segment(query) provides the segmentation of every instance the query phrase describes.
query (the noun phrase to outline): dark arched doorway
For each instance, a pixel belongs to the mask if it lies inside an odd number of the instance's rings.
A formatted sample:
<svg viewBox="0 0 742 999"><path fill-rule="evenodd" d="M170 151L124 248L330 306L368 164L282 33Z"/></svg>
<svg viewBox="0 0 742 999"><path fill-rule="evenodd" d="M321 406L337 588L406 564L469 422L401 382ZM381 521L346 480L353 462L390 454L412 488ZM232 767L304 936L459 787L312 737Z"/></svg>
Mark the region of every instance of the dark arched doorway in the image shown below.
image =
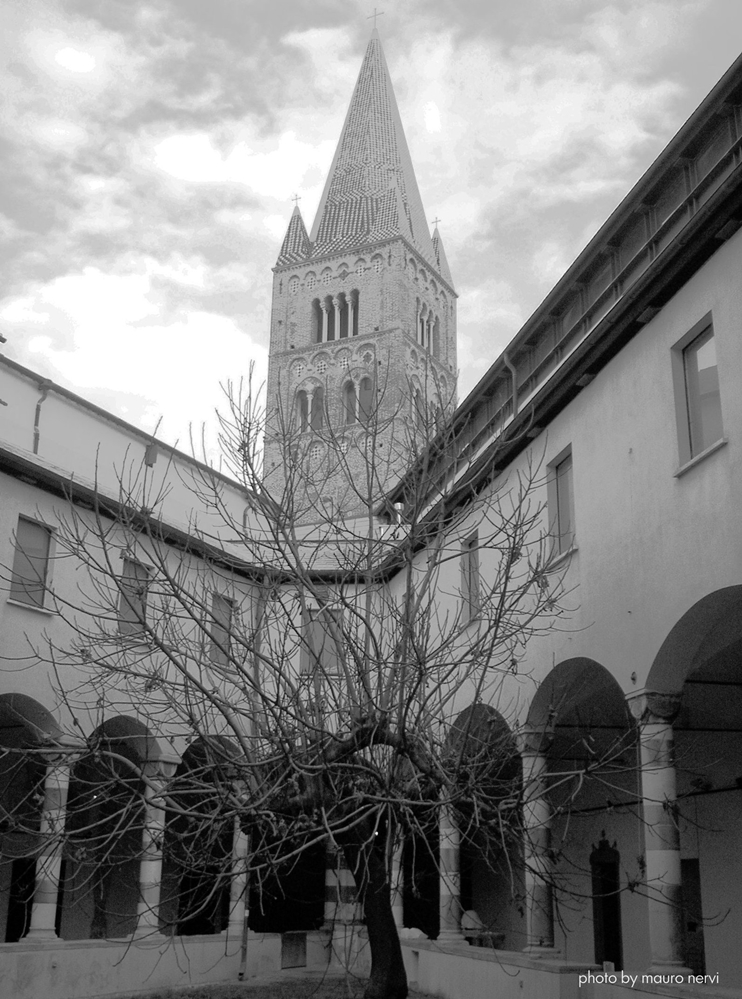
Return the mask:
<svg viewBox="0 0 742 999"><path fill-rule="evenodd" d="M107 720L96 729L88 743L88 751L72 768L67 809L67 842L64 865L64 890L60 935L66 939L102 939L129 936L136 930L140 891L140 867L145 819L144 786L141 775L147 761L158 757L157 744L142 723L130 717L117 716Z"/></svg>
<svg viewBox="0 0 742 999"><path fill-rule="evenodd" d="M160 915L162 926L179 935L214 934L222 932L228 926L234 830L234 810L232 798L234 779L232 762L237 754L236 747L226 738L197 739L186 751L171 783L169 796L172 806L168 811L165 838Z"/></svg>
<svg viewBox="0 0 742 999"><path fill-rule="evenodd" d="M639 791L637 775L637 731L622 689L606 668L591 659L579 657L558 664L547 676L534 696L526 724L533 744L545 758L547 796L552 819L548 830L557 946L572 959L600 963L611 960L619 970L627 944L637 951L646 936L646 910L634 892L627 891L642 878L643 862L635 844L641 842L642 828L637 809ZM621 853L631 860L622 866L619 862Z"/></svg>
<svg viewBox="0 0 742 999"><path fill-rule="evenodd" d="M43 749L52 746L62 733L51 713L35 700L23 694L8 693L0 695L0 800L0 939L12 943L23 938L29 930L35 887L37 857L42 844L39 836L47 766Z"/></svg>

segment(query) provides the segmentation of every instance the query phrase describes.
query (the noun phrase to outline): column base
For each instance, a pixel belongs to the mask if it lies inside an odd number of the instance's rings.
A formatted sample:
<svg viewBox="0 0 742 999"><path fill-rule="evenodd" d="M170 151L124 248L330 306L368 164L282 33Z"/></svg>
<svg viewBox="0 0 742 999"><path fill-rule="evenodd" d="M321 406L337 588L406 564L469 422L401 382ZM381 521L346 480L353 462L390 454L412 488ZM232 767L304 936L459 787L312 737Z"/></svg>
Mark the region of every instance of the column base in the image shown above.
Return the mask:
<svg viewBox="0 0 742 999"><path fill-rule="evenodd" d="M672 963L654 964L650 966L646 974L662 976L679 976L686 977L689 975L695 975L695 972L690 968L679 963Z"/></svg>
<svg viewBox="0 0 742 999"><path fill-rule="evenodd" d="M451 944L456 943L467 943L462 930L444 930L438 934L437 941L439 943L447 943Z"/></svg>
<svg viewBox="0 0 742 999"><path fill-rule="evenodd" d="M40 928L30 929L26 934L19 942L22 943L26 941L46 941L63 942L54 929Z"/></svg>
<svg viewBox="0 0 742 999"><path fill-rule="evenodd" d="M524 948L522 952L531 957L537 959L547 959L558 960L561 956L561 951L553 945L540 945L532 944Z"/></svg>
<svg viewBox="0 0 742 999"><path fill-rule="evenodd" d="M159 924L153 925L139 924L130 937L135 940L158 935L160 936L164 935L162 929Z"/></svg>

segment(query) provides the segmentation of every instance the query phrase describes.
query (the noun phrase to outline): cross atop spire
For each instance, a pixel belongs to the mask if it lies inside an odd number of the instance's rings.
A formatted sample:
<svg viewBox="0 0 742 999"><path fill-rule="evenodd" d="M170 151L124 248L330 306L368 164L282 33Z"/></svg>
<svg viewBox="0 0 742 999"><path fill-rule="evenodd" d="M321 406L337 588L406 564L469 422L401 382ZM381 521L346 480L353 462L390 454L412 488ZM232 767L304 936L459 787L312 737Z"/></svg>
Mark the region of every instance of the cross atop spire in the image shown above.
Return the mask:
<svg viewBox="0 0 742 999"><path fill-rule="evenodd" d="M374 19L374 23L373 30L376 31L377 29L377 18L385 13L384 11L378 12L376 8L374 8L374 13L366 18L369 19Z"/></svg>

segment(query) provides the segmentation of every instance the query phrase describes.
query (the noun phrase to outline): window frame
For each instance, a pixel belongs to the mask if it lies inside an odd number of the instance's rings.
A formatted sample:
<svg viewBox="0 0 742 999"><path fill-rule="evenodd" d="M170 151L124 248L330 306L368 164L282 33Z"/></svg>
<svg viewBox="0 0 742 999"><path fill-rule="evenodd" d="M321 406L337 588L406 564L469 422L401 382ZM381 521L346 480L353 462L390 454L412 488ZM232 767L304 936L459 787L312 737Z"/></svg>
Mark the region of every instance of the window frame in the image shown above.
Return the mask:
<svg viewBox="0 0 742 999"><path fill-rule="evenodd" d="M226 666L229 662L232 649L232 636L235 619L235 601L221 592L213 591L211 597L209 660L214 666ZM216 610L217 605L221 605L227 609L226 620L221 619Z"/></svg>
<svg viewBox="0 0 742 999"><path fill-rule="evenodd" d="M120 637L134 639L142 636L145 632L147 621L148 599L151 580L151 568L141 561L128 554L122 556L122 572L118 578L119 598L117 604L117 629ZM142 570L143 574L137 581L144 584L143 593L137 595L141 597L139 613L141 620L136 616L137 608L127 594L127 579L135 579L136 576L126 577L126 566L134 566Z"/></svg>
<svg viewBox="0 0 742 999"><path fill-rule="evenodd" d="M694 445L692 424L693 420L691 409L700 402L700 393L695 403L689 398L688 365L689 350L704 337L714 341L715 351L718 341L711 311L696 323L672 346L671 359L678 446L678 454L680 470L695 463L702 458L716 450L727 441L724 431L721 392L718 376L719 367L718 352L716 358L717 384L717 411L720 433L716 439L699 447Z"/></svg>
<svg viewBox="0 0 742 999"><path fill-rule="evenodd" d="M303 639L301 644L299 673L303 676L309 676L316 683L318 679L324 681L330 678L343 676L343 655L332 633L332 626L324 623L329 617L343 640L343 609L313 604L306 606L303 618ZM329 664L325 665L322 660L327 643L331 643ZM318 635L322 636L321 647L317 649L314 642L315 628Z"/></svg>
<svg viewBox="0 0 742 999"><path fill-rule="evenodd" d="M15 604L41 611L48 610L46 606L46 597L50 590L51 568L54 551L54 529L43 521L19 513L13 540L14 553L8 595L8 600ZM20 562L24 559L31 567L34 556L29 556L20 545L18 532L21 522L38 528L46 534L47 540L46 553L44 557L44 565L43 578L35 575L33 579L29 576L22 576ZM33 584L33 588L39 595L39 599L28 599L30 592L28 584Z"/></svg>
<svg viewBox="0 0 742 999"><path fill-rule="evenodd" d="M478 530L474 530L461 540L461 594L465 621L469 623L477 619L481 612L481 571L479 555L480 547Z"/></svg>
<svg viewBox="0 0 742 999"><path fill-rule="evenodd" d="M548 464L547 493L547 508L549 519L549 531L553 539L558 556L564 556L576 549L576 526L573 449L571 444L561 450ZM569 484L569 493L565 496L563 485L566 479ZM568 515L565 526L565 511Z"/></svg>

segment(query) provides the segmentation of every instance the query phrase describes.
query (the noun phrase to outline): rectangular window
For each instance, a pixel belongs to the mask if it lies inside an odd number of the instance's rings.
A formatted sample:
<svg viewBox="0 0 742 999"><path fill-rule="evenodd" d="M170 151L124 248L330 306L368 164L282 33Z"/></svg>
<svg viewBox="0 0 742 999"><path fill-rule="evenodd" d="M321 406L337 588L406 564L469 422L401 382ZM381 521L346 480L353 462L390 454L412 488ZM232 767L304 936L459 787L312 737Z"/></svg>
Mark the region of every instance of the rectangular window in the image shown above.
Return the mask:
<svg viewBox="0 0 742 999"><path fill-rule="evenodd" d="M130 558L124 558L122 575L119 580L120 594L119 598L118 615L119 633L123 635L135 635L141 633L144 629L146 621L147 598L149 585L149 572L146 566Z"/></svg>
<svg viewBox="0 0 742 999"><path fill-rule="evenodd" d="M462 542L462 557L461 561L462 577L461 589L465 621L471 621L478 616L480 609L480 577L478 532L474 532Z"/></svg>
<svg viewBox="0 0 742 999"><path fill-rule="evenodd" d="M682 350L690 458L694 457L722 438L723 433L717 362L713 328L710 324Z"/></svg>
<svg viewBox="0 0 742 999"><path fill-rule="evenodd" d="M324 609L308 609L305 624L305 642L302 648L301 661L301 671L305 674L318 674L324 677L341 675L341 650L338 645L342 640L342 612Z"/></svg>
<svg viewBox="0 0 742 999"><path fill-rule="evenodd" d="M223 666L228 663L230 653L233 618L233 601L215 592L212 596L212 611L210 661L216 665Z"/></svg>
<svg viewBox="0 0 742 999"><path fill-rule="evenodd" d="M570 550L574 545L574 502L572 453L571 452L554 466L554 494L556 507L555 514L554 528L559 553L564 553Z"/></svg>
<svg viewBox="0 0 742 999"><path fill-rule="evenodd" d="M15 548L9 598L31 606L43 607L47 586L49 567L51 536L51 529L38 522L20 516L16 531Z"/></svg>

